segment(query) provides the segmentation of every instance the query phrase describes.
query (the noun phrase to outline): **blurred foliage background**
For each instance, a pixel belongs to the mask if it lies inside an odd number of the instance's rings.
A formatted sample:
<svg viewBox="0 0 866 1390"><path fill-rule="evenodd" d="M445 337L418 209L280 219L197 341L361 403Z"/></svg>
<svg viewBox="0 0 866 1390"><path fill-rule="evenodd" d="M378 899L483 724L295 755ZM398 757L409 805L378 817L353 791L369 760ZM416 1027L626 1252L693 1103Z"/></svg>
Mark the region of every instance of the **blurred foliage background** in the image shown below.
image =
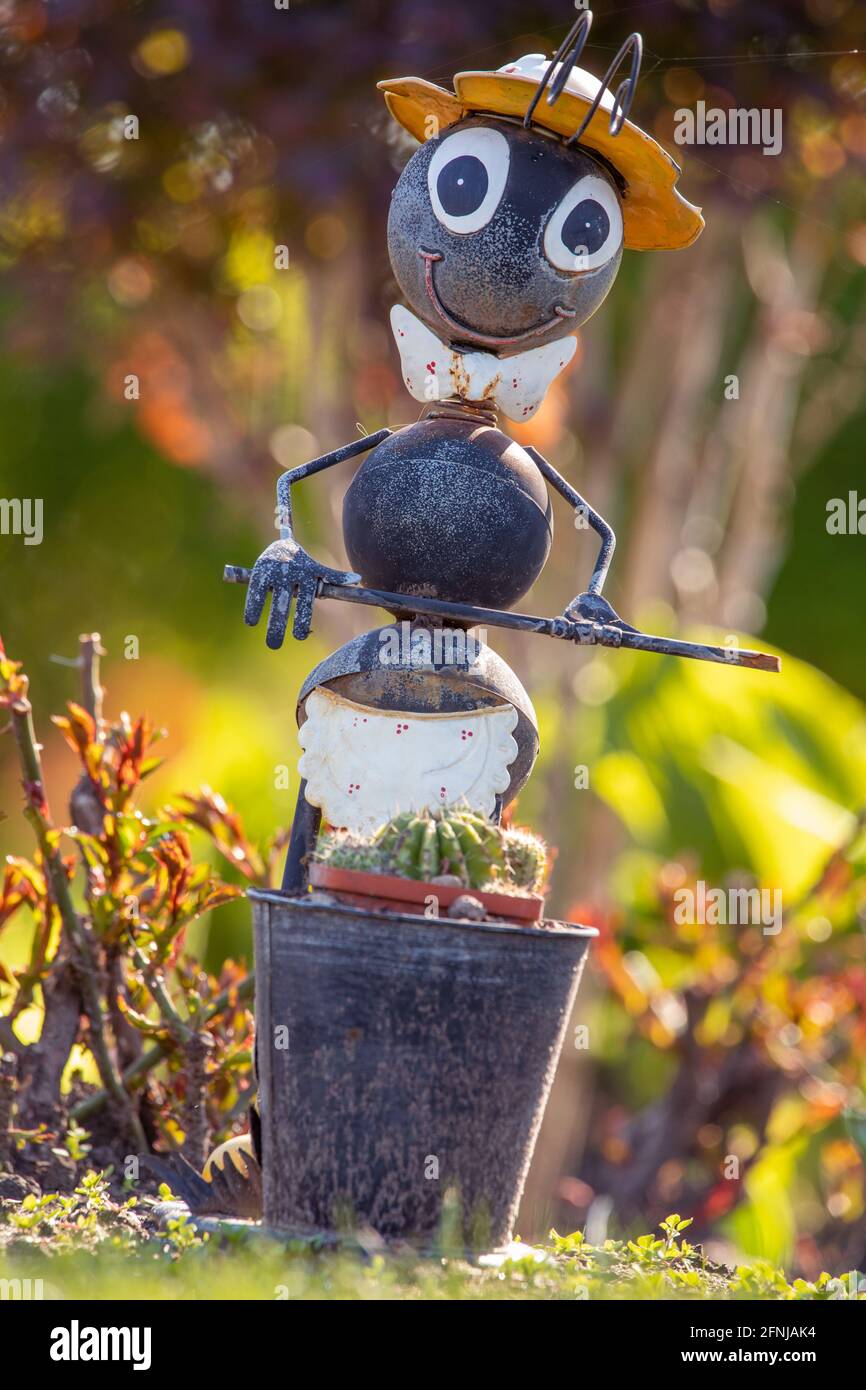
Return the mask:
<svg viewBox="0 0 866 1390"><path fill-rule="evenodd" d="M542 757L516 814L558 845L553 910L595 922L603 932L574 1022L590 1026L588 1050L567 1044L525 1202L520 1228L648 1229L671 1209L695 1216L694 1234L722 1254L764 1255L806 1275L865 1264L866 854L861 815L866 781L866 652L857 627L866 599L862 536L827 533L827 502L863 487L866 343L866 58L856 54L863 18L855 0L657 0L599 6L584 64L600 74L632 27L644 33L645 67L633 115L684 163L683 192L704 207L708 230L688 252L627 255L610 299L582 332L576 362L520 437L532 440L615 525L620 541L609 594L621 613L651 630L748 634L784 652L782 677L613 653L593 655L504 634L495 644L528 684L542 723ZM108 703L169 726L168 759L149 784L152 803L208 782L237 807L253 840L289 821L297 789L294 702L302 677L322 656L365 626L364 613L320 603L313 637L273 655L241 621L243 593L220 582L224 562L251 563L270 537L274 484L280 470L368 431L413 420L418 410L402 390L385 314L396 296L384 242L389 193L412 143L387 117L375 80L410 73L447 83L454 72L555 48L572 18L565 1L442 4L435 0L293 0L288 10L266 0L0 1L0 495L44 499L44 543L0 536L0 631L29 672L50 785L67 796L77 772L47 719L73 692L77 633L95 628L103 635ZM783 892L786 924L777 936L746 927L676 925L672 894L701 878L713 885L754 884ZM784 147L776 158L750 147L676 147L673 113L696 104L781 109ZM326 563L346 565L338 519L350 469L306 482L296 500L300 536ZM563 509L551 562L525 607L553 614L586 583L593 550ZM194 939L208 966L251 954L248 911L235 902L210 915ZM27 849L10 739L0 740L0 839L4 853ZM7 964L26 954L25 924L3 935Z"/></svg>

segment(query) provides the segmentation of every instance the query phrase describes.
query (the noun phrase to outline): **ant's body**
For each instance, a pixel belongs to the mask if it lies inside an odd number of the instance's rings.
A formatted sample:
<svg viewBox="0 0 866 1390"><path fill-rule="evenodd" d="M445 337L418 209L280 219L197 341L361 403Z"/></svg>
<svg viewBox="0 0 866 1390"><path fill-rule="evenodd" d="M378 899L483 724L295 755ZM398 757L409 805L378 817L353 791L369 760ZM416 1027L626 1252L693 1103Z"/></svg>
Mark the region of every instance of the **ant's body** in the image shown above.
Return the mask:
<svg viewBox="0 0 866 1390"><path fill-rule="evenodd" d="M620 619L601 594L616 540L610 526L533 447L522 447L498 428L498 411L519 422L529 420L576 349L575 331L599 307L616 278L624 249L689 245L703 225L699 212L676 193L677 166L655 141L626 119L640 66L640 38L630 37L601 83L576 66L592 21L585 11L551 62L534 54L493 73L458 73L453 94L414 77L380 83L392 114L422 141L394 187L387 241L395 277L409 307L395 306L391 318L407 389L427 406L415 425L368 435L284 474L277 485L280 537L262 553L250 574L229 570L228 578L249 578L245 621L257 624L272 594L266 641L274 649L282 644L294 600L293 636L306 638L318 594L374 601L428 629L448 617L457 628L501 620L538 578L550 549L553 522L547 484L564 497L601 541L591 579L558 619L540 620L553 635L635 644L645 637ZM323 814L328 823L366 830L400 810L467 800L496 817L525 782L539 747L530 699L508 667L482 643L456 663L383 660L385 628L348 643L310 675L299 698L302 783L284 886L303 886L303 860ZM345 495L342 529L353 573L332 570L306 553L292 533L291 488L302 479L363 453L367 455ZM611 97L606 85L624 57L630 57L630 74Z"/></svg>

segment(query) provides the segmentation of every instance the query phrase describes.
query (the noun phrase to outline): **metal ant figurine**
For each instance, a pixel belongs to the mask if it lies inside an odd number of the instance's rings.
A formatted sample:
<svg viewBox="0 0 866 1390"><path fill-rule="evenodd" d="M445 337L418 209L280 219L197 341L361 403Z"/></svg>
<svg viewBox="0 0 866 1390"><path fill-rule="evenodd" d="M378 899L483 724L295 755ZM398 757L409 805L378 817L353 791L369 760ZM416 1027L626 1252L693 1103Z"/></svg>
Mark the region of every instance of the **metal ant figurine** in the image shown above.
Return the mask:
<svg viewBox="0 0 866 1390"><path fill-rule="evenodd" d="M272 594L266 644L281 647L294 598L293 635L307 638L317 596L383 607L405 621L349 642L308 676L299 698L302 782L283 887L295 892L304 885L304 861L323 813L329 823L359 828L381 822L397 810L468 799L496 817L525 782L539 747L531 700L509 668L485 644L468 642L456 655L432 652L432 638L481 624L529 630L580 643L625 647L772 670L778 661L761 653L704 646L640 633L617 615L602 593L615 545L613 529L536 449L521 446L497 428L499 409L511 420L529 420L577 346L573 332L593 314L613 286L624 249L686 248L700 233L704 219L675 189L679 168L661 146L628 119L641 61L641 37L631 34L600 82L577 65L593 19L585 10L551 61L533 54L494 72L460 72L451 92L414 77L380 82L390 113L421 142L393 189L387 239L394 274L412 311L396 305L391 320L407 389L427 406L416 423L396 431L383 429L285 473L277 486L280 535L249 570L227 566L226 579L249 584L244 620L255 626ZM553 620L510 613L544 568L552 538L552 514L546 484L558 491L600 538L589 585ZM346 495L343 516L345 545L355 573L335 572L306 553L292 533L291 488L307 476L367 453ZM629 72L613 93L608 87L625 60ZM392 651L402 631L410 650Z"/></svg>

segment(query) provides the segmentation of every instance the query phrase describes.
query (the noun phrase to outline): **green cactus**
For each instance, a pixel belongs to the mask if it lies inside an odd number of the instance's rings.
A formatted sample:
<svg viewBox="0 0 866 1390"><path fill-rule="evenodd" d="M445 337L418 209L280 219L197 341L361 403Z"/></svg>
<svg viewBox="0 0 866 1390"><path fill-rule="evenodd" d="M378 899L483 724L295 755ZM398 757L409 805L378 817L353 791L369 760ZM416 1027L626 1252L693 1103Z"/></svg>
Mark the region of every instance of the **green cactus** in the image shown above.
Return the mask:
<svg viewBox="0 0 866 1390"><path fill-rule="evenodd" d="M407 812L398 815L377 830L372 841L382 850L383 854L394 855L399 853L417 819L415 812Z"/></svg>
<svg viewBox="0 0 866 1390"><path fill-rule="evenodd" d="M420 856L426 828L426 820L414 815L407 828L388 857L392 867L391 871L411 878L420 878Z"/></svg>
<svg viewBox="0 0 866 1390"><path fill-rule="evenodd" d="M317 861L335 868L352 869L360 872L379 873L389 872L387 859L378 845L360 836L346 831L325 831L320 837L317 844L314 857Z"/></svg>
<svg viewBox="0 0 866 1390"><path fill-rule="evenodd" d="M453 823L444 818L439 823L437 831L439 843L440 861L440 872L453 875L460 879L462 883L468 885L469 881L465 856Z"/></svg>
<svg viewBox="0 0 866 1390"><path fill-rule="evenodd" d="M500 829L484 817L473 812L457 810L449 813L454 830L463 854L465 869L464 881L470 887L481 888L497 878L505 868Z"/></svg>
<svg viewBox="0 0 866 1390"><path fill-rule="evenodd" d="M547 850L544 841L539 837L524 829L515 828L503 831L502 836L503 847L507 868L514 885L535 892L542 884L547 866Z"/></svg>
<svg viewBox="0 0 866 1390"><path fill-rule="evenodd" d="M547 859L544 842L526 830L503 830L482 814L466 806L400 814L377 830L373 837L364 837L344 831L329 831L321 834L314 856L317 861L364 872L393 874L427 882L443 873L454 876L469 889L498 888L514 891L534 891L543 880Z"/></svg>
<svg viewBox="0 0 866 1390"><path fill-rule="evenodd" d="M389 871L418 880L429 881L441 874L452 874L468 887L479 887L493 879L505 867L498 828L483 816L468 809L442 809L397 817L377 832L374 841L392 867Z"/></svg>

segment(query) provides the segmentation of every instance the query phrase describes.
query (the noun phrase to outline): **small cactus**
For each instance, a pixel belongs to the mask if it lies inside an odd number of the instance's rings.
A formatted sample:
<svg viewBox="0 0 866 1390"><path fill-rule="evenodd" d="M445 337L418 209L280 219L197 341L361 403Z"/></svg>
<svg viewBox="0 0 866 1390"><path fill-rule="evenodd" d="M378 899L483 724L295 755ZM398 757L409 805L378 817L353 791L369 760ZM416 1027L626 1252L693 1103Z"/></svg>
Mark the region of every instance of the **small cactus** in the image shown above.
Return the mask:
<svg viewBox="0 0 866 1390"><path fill-rule="evenodd" d="M334 868L340 868L372 873L385 873L390 871L385 857L377 845L369 840L346 831L337 830L322 833L316 846L315 859Z"/></svg>
<svg viewBox="0 0 866 1390"><path fill-rule="evenodd" d="M504 830L470 807L455 807L427 812L407 812L394 817L369 838L343 831L324 832L315 851L315 860L337 867L373 873L393 874L427 882L435 881L445 876L471 889L496 888L521 892L534 891L543 880L548 856L543 841L525 830Z"/></svg>
<svg viewBox="0 0 866 1390"><path fill-rule="evenodd" d="M547 866L547 851L544 840L523 828L506 829L502 835L503 849L508 872L515 885L532 892L537 890L543 882Z"/></svg>

